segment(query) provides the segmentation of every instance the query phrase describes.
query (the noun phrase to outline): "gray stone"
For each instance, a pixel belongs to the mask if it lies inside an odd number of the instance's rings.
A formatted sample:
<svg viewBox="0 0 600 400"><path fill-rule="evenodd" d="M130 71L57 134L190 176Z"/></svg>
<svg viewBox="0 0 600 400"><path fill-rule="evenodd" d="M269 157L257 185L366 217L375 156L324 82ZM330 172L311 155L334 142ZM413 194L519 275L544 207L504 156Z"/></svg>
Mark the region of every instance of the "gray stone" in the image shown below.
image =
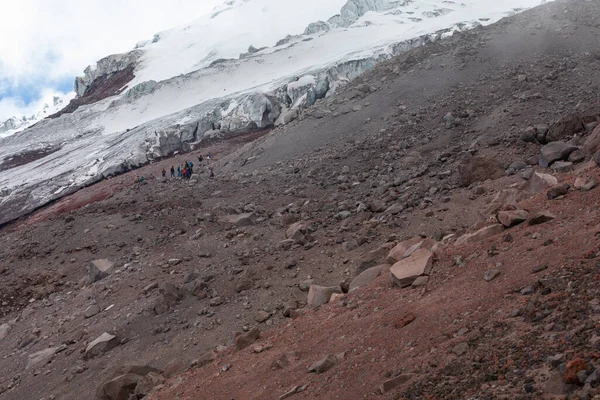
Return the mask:
<svg viewBox="0 0 600 400"><path fill-rule="evenodd" d="M488 270L484 275L483 279L487 282L489 282L493 280L500 275L500 271L496 269L491 269L493 270Z"/></svg>
<svg viewBox="0 0 600 400"><path fill-rule="evenodd" d="M506 227L511 227L526 221L529 215L528 211L522 210L512 210L508 211L500 211L497 216L498 221Z"/></svg>
<svg viewBox="0 0 600 400"><path fill-rule="evenodd" d="M597 184L594 178L592 177L579 177L575 179L574 188L577 189L581 191L587 191L591 190L595 188Z"/></svg>
<svg viewBox="0 0 600 400"><path fill-rule="evenodd" d="M486 239L501 233L504 231L504 226L501 224L495 224L480 229L473 233L463 235L457 239L455 244L459 245L471 243Z"/></svg>
<svg viewBox="0 0 600 400"><path fill-rule="evenodd" d="M452 352L458 356L460 356L468 352L469 348L469 346L467 342L462 342L453 347Z"/></svg>
<svg viewBox="0 0 600 400"><path fill-rule="evenodd" d="M389 264L384 264L378 266L372 267L367 269L361 273L350 282L349 289L350 292L361 286L363 286L375 280L380 276L384 269L388 269L390 268Z"/></svg>
<svg viewBox="0 0 600 400"><path fill-rule="evenodd" d="M2 324L1 326L0 324L0 341L1 341L7 337L10 331L10 325L6 324Z"/></svg>
<svg viewBox="0 0 600 400"><path fill-rule="evenodd" d="M48 348L28 355L27 363L26 368L27 370L38 367L50 361L54 356L57 352L57 348Z"/></svg>
<svg viewBox="0 0 600 400"><path fill-rule="evenodd" d="M90 305L84 312L84 317L86 318L90 318L96 315L100 312L100 308L98 305L92 304L94 305Z"/></svg>
<svg viewBox="0 0 600 400"><path fill-rule="evenodd" d="M312 364L308 369L309 372L314 372L319 374L327 371L332 368L337 364L338 360L335 355L330 354Z"/></svg>
<svg viewBox="0 0 600 400"><path fill-rule="evenodd" d="M97 259L99 260L94 260L89 263L87 268L88 274L88 281L90 284L98 281L109 275L112 271L115 264L107 259Z"/></svg>
<svg viewBox="0 0 600 400"><path fill-rule="evenodd" d="M419 276L428 275L431 269L433 261L433 254L430 250L424 249L418 249L408 257L395 263L390 269L393 281L401 287L406 287L411 285Z"/></svg>
<svg viewBox="0 0 600 400"><path fill-rule="evenodd" d="M247 347L251 344L255 342L260 336L260 330L256 327L245 333L240 333L236 334L235 342L237 350L241 350Z"/></svg>
<svg viewBox="0 0 600 400"><path fill-rule="evenodd" d="M312 286L314 284L314 280L312 279L307 279L299 283L299 288L300 290L305 292L309 291L311 285Z"/></svg>
<svg viewBox="0 0 600 400"><path fill-rule="evenodd" d="M557 172L561 172L562 173L571 171L573 166L573 163L568 161L558 161L554 163L553 163L551 167L552 170Z"/></svg>
<svg viewBox="0 0 600 400"><path fill-rule="evenodd" d="M387 380L380 385L380 394L384 394L403 384L407 383L413 376L414 375L408 374L402 374L400 375L395 377L388 380Z"/></svg>
<svg viewBox="0 0 600 400"><path fill-rule="evenodd" d="M412 283L411 287L419 287L424 286L428 283L429 277L427 276L420 276Z"/></svg>
<svg viewBox="0 0 600 400"><path fill-rule="evenodd" d="M269 319L271 315L267 312L263 310L259 310L256 314L255 317L255 321L259 323L261 323L265 322Z"/></svg>
<svg viewBox="0 0 600 400"><path fill-rule="evenodd" d="M84 353L84 359L89 360L111 350L120 344L120 340L115 336L105 332L100 336L89 344L88 345Z"/></svg>
<svg viewBox="0 0 600 400"><path fill-rule="evenodd" d="M563 160L567 160L569 156L573 151L577 150L577 147L563 142L550 142L542 147L540 150L540 154L539 165L545 168L549 167L552 164L557 161Z"/></svg>
<svg viewBox="0 0 600 400"><path fill-rule="evenodd" d="M538 212L531 215L528 220L528 224L532 226L534 225L538 225L552 220L556 217L555 216L549 212L545 211L540 211L542 212Z"/></svg>
<svg viewBox="0 0 600 400"><path fill-rule="evenodd" d="M535 288L533 286L529 285L528 285L519 292L523 295L530 295L534 293L535 292Z"/></svg>
<svg viewBox="0 0 600 400"><path fill-rule="evenodd" d="M220 218L220 221L233 226L238 227L250 226L254 224L253 217L255 213L249 212L251 213L246 213L231 215L227 215Z"/></svg>
<svg viewBox="0 0 600 400"><path fill-rule="evenodd" d="M332 294L337 293L341 294L343 292L339 286L330 287L326 287L317 285L310 285L307 301L307 306L314 309L320 306L329 302Z"/></svg>

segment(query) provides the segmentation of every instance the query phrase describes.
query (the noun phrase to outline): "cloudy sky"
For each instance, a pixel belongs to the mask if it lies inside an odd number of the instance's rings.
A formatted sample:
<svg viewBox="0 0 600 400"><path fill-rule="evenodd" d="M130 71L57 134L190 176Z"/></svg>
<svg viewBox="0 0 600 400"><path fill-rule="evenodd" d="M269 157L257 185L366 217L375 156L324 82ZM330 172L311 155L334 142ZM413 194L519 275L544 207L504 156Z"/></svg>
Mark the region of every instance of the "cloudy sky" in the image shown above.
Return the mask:
<svg viewBox="0 0 600 400"><path fill-rule="evenodd" d="M86 66L107 55L131 50L138 41L152 38L154 33L191 21L209 12L216 4L221 4L225 0L0 0L0 100L0 122L12 116L29 115L37 111L57 93L67 93L72 91L74 77L81 74Z"/></svg>

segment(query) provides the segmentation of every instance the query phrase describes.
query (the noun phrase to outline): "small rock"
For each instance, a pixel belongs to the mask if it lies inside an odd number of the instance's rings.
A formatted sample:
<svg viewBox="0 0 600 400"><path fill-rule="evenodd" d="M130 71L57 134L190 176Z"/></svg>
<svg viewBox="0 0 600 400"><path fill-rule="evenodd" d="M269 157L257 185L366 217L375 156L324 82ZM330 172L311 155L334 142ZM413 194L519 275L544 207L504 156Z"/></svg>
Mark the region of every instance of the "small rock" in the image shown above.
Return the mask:
<svg viewBox="0 0 600 400"><path fill-rule="evenodd" d="M215 351L211 350L202 355L197 359L192 362L191 367L201 368L209 364L217 358L217 354Z"/></svg>
<svg viewBox="0 0 600 400"><path fill-rule="evenodd" d="M329 354L320 360L314 363L308 368L308 372L315 372L319 374L325 372L335 366L338 360L335 355Z"/></svg>
<svg viewBox="0 0 600 400"><path fill-rule="evenodd" d="M168 263L171 266L175 266L181 263L182 260L180 259L170 259L169 258Z"/></svg>
<svg viewBox="0 0 600 400"><path fill-rule="evenodd" d="M533 286L529 285L522 289L520 292L523 295L530 295L534 293L535 292L535 288Z"/></svg>
<svg viewBox="0 0 600 400"><path fill-rule="evenodd" d="M261 323L262 323L268 320L269 319L271 315L267 312L263 310L261 310L256 313L255 318L256 322Z"/></svg>
<svg viewBox="0 0 600 400"><path fill-rule="evenodd" d="M511 227L526 221L529 215L528 211L522 210L512 210L508 211L500 211L497 216L498 221L506 227Z"/></svg>
<svg viewBox="0 0 600 400"><path fill-rule="evenodd" d="M411 312L409 312L405 314L398 318L394 319L394 326L398 329L400 329L408 325L413 322L416 318L416 315Z"/></svg>
<svg viewBox="0 0 600 400"><path fill-rule="evenodd" d="M500 275L500 271L496 269L492 269L492 270L487 271L484 275L483 279L487 282L489 282L493 280Z"/></svg>
<svg viewBox="0 0 600 400"><path fill-rule="evenodd" d="M89 344L88 345L84 353L84 359L88 360L92 358L96 357L114 348L120 344L120 340L115 336L105 332L100 336Z"/></svg>
<svg viewBox="0 0 600 400"><path fill-rule="evenodd" d="M300 290L305 292L309 291L311 285L312 286L314 284L314 280L312 279L307 279L299 283L299 288Z"/></svg>
<svg viewBox="0 0 600 400"><path fill-rule="evenodd" d="M559 184L554 186L549 189L546 193L547 198L551 200L556 199L557 197L566 195L568 192L569 187L568 185L563 183L564 184Z"/></svg>
<svg viewBox="0 0 600 400"><path fill-rule="evenodd" d="M531 272L533 274L540 272L547 269L548 267L548 265L538 265L533 268Z"/></svg>
<svg viewBox="0 0 600 400"><path fill-rule="evenodd" d="M235 342L237 350L241 350L247 347L253 343L259 338L260 334L260 330L256 327L245 333L237 333L235 338Z"/></svg>
<svg viewBox="0 0 600 400"><path fill-rule="evenodd" d="M342 293L341 288L336 286L337 287L327 287L315 285L311 285L309 289L308 297L307 302L307 306L314 309L324 304L328 303L333 293Z"/></svg>
<svg viewBox="0 0 600 400"><path fill-rule="evenodd" d="M590 177L582 178L583 177L579 177L575 179L574 188L581 191L587 191L591 190L597 186L597 184L594 178Z"/></svg>
<svg viewBox="0 0 600 400"><path fill-rule="evenodd" d="M90 305L84 312L84 317L86 318L90 318L96 315L100 312L100 310L99 306L94 304L95 305Z"/></svg>
<svg viewBox="0 0 600 400"><path fill-rule="evenodd" d="M382 394L386 393L399 386L406 383L407 382L412 378L412 375L408 374L402 374L391 379L387 380L380 385L380 390L381 394Z"/></svg>
<svg viewBox="0 0 600 400"><path fill-rule="evenodd" d="M552 220L556 217L554 215L546 211L541 211L543 212L537 212L530 216L528 220L528 224L532 226L541 224Z"/></svg>
<svg viewBox="0 0 600 400"><path fill-rule="evenodd" d="M88 274L88 280L90 284L100 280L107 276L111 273L115 264L107 259L97 259L99 260L94 260L89 263L87 268Z"/></svg>
<svg viewBox="0 0 600 400"><path fill-rule="evenodd" d="M468 352L469 348L469 346L467 342L462 342L453 347L452 351L455 355L460 356Z"/></svg>
<svg viewBox="0 0 600 400"><path fill-rule="evenodd" d="M562 172L560 173L568 172L572 170L573 164L572 162L564 161L558 161L554 163L553 163L551 167L552 170L556 172Z"/></svg>
<svg viewBox="0 0 600 400"><path fill-rule="evenodd" d="M0 324L0 341L1 341L7 337L10 331L10 325L6 324L2 324L1 326Z"/></svg>
<svg viewBox="0 0 600 400"><path fill-rule="evenodd" d="M39 367L51 360L57 352L57 348L48 348L28 355L27 363L26 368L27 370Z"/></svg>

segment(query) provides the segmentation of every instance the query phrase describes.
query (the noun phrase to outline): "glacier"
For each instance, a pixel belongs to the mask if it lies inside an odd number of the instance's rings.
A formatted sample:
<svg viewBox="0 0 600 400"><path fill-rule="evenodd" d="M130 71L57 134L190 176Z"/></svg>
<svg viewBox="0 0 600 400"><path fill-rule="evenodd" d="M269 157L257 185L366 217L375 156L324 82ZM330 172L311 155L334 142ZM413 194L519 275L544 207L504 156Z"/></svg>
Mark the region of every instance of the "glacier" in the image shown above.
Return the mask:
<svg viewBox="0 0 600 400"><path fill-rule="evenodd" d="M289 0L229 0L209 14L189 24L156 34L152 39L140 42L128 53L107 56L85 70L84 75L75 79L76 102L54 118L46 118L18 133L0 139L0 225L26 214L49 202L105 178L200 144L205 140L226 137L291 122L304 109L380 62L406 50L479 25L488 24L545 2L540 0L506 0L502 2L486 0L307 0L300 2ZM98 87L105 81L118 85L98 95ZM120 80L110 80L121 73ZM122 74L126 70L132 71L132 75Z"/></svg>

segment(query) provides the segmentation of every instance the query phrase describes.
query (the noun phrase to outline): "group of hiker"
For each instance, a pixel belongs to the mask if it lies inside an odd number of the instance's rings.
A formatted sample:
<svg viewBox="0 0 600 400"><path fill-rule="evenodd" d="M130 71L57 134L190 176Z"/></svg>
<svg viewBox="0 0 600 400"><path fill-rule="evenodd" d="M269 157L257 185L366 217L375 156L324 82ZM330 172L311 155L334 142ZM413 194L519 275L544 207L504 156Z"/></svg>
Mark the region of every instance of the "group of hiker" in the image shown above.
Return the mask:
<svg viewBox="0 0 600 400"><path fill-rule="evenodd" d="M193 170L194 166L193 161L185 161L184 165L179 165L175 170L175 166L171 166L170 171L170 177L173 178L190 179L194 172ZM198 156L198 162L202 163L206 157L206 160L210 160L210 152L204 157L201 155ZM214 174L213 167L209 167L210 174L209 177L214 179ZM166 179L167 172L163 167L162 173L162 177Z"/></svg>

